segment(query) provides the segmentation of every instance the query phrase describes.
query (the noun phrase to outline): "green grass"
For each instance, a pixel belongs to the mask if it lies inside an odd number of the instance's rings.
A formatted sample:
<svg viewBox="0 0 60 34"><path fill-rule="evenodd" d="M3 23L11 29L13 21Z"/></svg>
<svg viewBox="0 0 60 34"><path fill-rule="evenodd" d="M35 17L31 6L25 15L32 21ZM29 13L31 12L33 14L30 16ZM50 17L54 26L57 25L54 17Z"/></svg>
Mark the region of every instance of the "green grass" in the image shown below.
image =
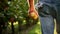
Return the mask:
<svg viewBox="0 0 60 34"><path fill-rule="evenodd" d="M40 24L36 24L28 33L29 34L41 34L41 29Z"/></svg>

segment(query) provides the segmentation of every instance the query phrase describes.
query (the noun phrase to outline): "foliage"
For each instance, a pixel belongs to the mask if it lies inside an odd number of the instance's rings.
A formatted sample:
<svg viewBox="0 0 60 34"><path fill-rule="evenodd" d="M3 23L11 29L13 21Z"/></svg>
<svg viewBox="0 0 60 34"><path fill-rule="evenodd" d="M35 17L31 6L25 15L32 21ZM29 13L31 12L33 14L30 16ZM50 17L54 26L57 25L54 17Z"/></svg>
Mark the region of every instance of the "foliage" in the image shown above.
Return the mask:
<svg viewBox="0 0 60 34"><path fill-rule="evenodd" d="M0 17L6 18L6 20L10 20L9 19L9 18L13 17L18 20L23 20L27 15L28 5L26 0L15 0L7 1L9 0L5 1L4 0L4 4L1 0L0 12ZM4 5L5 5L5 6L4 7ZM8 19L7 19L7 18L8 18Z"/></svg>
<svg viewBox="0 0 60 34"><path fill-rule="evenodd" d="M37 21L35 19L35 21L32 19L28 17L28 9L29 9L28 5L27 0L0 0L0 24L1 22L3 26L4 24L4 28L6 24L6 27L9 25L9 22L14 22L18 21L19 28L22 24L23 25L26 25L24 24L29 25L32 23ZM0 26L1 28L1 24ZM7 24L8 22L8 25ZM24 26L24 27L25 27L26 26Z"/></svg>

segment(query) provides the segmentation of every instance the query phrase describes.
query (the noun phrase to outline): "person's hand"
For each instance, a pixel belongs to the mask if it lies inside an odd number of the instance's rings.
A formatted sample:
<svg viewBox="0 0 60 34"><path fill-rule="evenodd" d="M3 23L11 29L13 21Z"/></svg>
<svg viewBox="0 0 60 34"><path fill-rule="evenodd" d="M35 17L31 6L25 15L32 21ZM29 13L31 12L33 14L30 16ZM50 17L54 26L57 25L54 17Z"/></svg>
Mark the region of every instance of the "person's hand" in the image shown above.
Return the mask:
<svg viewBox="0 0 60 34"><path fill-rule="evenodd" d="M32 17L31 18L36 20L38 17L38 12L34 9L29 9L28 15L30 16L28 17Z"/></svg>

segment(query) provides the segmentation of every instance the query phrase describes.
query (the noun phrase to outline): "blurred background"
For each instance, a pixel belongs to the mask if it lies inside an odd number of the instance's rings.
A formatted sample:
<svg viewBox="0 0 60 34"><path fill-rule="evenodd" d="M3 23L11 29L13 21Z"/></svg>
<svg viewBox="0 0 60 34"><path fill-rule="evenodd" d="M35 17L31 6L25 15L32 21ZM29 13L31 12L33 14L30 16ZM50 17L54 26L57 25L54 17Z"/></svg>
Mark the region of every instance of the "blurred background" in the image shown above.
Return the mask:
<svg viewBox="0 0 60 34"><path fill-rule="evenodd" d="M0 34L41 34L41 28L39 20L40 19L34 20L28 16L28 5L27 0L0 0ZM35 5L36 3L36 2L39 0L35 0Z"/></svg>

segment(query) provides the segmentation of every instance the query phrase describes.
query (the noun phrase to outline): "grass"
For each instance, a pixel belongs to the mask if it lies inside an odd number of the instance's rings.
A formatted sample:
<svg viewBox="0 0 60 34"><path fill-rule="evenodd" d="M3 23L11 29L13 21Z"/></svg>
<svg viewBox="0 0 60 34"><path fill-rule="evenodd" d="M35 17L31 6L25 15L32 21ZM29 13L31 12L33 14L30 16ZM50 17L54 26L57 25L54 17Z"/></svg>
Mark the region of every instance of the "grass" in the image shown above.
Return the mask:
<svg viewBox="0 0 60 34"><path fill-rule="evenodd" d="M27 33L30 34L41 34L41 29L39 21L38 24L34 25L34 27Z"/></svg>

